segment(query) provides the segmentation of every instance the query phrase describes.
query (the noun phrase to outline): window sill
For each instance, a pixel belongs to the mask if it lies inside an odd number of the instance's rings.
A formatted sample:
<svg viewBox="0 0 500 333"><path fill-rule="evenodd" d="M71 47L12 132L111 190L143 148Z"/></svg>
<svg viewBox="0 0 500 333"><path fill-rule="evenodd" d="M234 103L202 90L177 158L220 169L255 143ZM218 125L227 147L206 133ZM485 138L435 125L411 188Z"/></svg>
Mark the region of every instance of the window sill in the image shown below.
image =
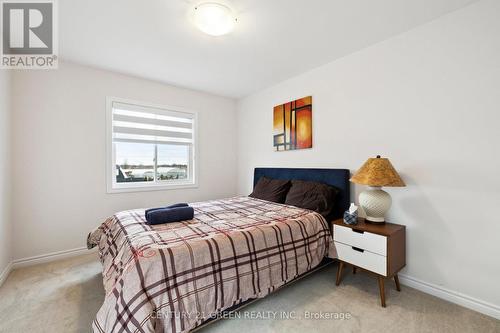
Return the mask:
<svg viewBox="0 0 500 333"><path fill-rule="evenodd" d="M129 186L131 185L120 187L122 186L112 187L107 187L107 193L110 194L121 193L134 192L138 192L161 191L168 190L185 189L198 188L198 183L179 183L175 184L166 185L162 184L156 185L143 185Z"/></svg>

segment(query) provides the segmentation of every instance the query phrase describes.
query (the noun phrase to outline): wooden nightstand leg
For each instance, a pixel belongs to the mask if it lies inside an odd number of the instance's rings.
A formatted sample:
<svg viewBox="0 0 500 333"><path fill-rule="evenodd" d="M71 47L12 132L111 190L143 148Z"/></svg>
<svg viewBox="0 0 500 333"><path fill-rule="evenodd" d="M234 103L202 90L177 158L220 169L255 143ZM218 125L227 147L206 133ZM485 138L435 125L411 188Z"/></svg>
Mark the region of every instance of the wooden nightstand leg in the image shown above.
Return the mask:
<svg viewBox="0 0 500 333"><path fill-rule="evenodd" d="M382 307L386 307L385 298L384 282L384 278L382 277L378 277L379 289L380 293L381 303Z"/></svg>
<svg viewBox="0 0 500 333"><path fill-rule="evenodd" d="M394 279L396 286L397 291L400 292L401 290L401 289L398 276L397 273L395 276L394 274Z"/></svg>
<svg viewBox="0 0 500 333"><path fill-rule="evenodd" d="M340 260L337 272L336 283L337 287L339 285L341 281L341 277L344 263L341 261Z"/></svg>
<svg viewBox="0 0 500 333"><path fill-rule="evenodd" d="M356 274L357 271L356 266L353 266L352 268L353 274Z"/></svg>

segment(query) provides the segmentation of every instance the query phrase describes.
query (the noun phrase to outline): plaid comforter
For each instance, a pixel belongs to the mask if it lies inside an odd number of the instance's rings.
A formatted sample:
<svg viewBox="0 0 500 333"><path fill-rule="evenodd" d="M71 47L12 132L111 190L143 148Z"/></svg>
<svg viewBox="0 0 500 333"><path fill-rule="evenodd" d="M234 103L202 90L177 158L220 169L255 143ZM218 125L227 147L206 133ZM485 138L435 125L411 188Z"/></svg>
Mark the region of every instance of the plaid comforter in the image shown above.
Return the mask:
<svg viewBox="0 0 500 333"><path fill-rule="evenodd" d="M103 269L103 278L106 295L105 300L92 325L94 332L184 332L192 329L221 311L249 299L263 297L319 264L328 251L329 231L327 223L320 214L306 210L247 197L236 197L228 199L194 203L195 215L193 220L152 226L145 224L144 209L120 212L109 218L87 238L91 246L98 245Z"/></svg>

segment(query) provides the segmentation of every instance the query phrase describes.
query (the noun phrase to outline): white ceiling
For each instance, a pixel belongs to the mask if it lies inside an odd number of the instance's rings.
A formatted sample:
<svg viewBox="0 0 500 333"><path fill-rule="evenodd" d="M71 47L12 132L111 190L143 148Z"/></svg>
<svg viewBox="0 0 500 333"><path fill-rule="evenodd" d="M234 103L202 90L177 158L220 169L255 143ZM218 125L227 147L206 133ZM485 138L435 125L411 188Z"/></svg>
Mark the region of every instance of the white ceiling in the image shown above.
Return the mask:
<svg viewBox="0 0 500 333"><path fill-rule="evenodd" d="M227 4L237 12L238 20L235 30L227 36L211 37L197 30L189 20L189 13L196 4L204 1L179 0L59 0L59 53L63 60L89 65L181 86L236 98L244 96L417 26L475 1L472 0L227 0L219 1Z"/></svg>

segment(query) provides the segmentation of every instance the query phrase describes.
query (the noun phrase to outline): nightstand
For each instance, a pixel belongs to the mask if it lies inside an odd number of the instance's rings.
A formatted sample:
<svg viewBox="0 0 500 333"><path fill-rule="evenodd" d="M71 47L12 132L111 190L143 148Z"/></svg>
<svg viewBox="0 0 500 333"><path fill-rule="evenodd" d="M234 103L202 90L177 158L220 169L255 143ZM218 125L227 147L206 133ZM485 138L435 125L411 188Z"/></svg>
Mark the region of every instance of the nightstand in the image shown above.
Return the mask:
<svg viewBox="0 0 500 333"><path fill-rule="evenodd" d="M401 290L397 273L405 266L406 251L405 238L405 226L389 223L377 224L367 223L360 217L357 225L347 225L340 219L333 221L333 239L339 264L336 281L336 285L340 284L342 276L342 271L345 264L349 264L353 266L353 272L355 275L357 267L358 268L374 273L378 278L382 308L386 306L385 299L384 282L386 278L394 278L397 290Z"/></svg>

